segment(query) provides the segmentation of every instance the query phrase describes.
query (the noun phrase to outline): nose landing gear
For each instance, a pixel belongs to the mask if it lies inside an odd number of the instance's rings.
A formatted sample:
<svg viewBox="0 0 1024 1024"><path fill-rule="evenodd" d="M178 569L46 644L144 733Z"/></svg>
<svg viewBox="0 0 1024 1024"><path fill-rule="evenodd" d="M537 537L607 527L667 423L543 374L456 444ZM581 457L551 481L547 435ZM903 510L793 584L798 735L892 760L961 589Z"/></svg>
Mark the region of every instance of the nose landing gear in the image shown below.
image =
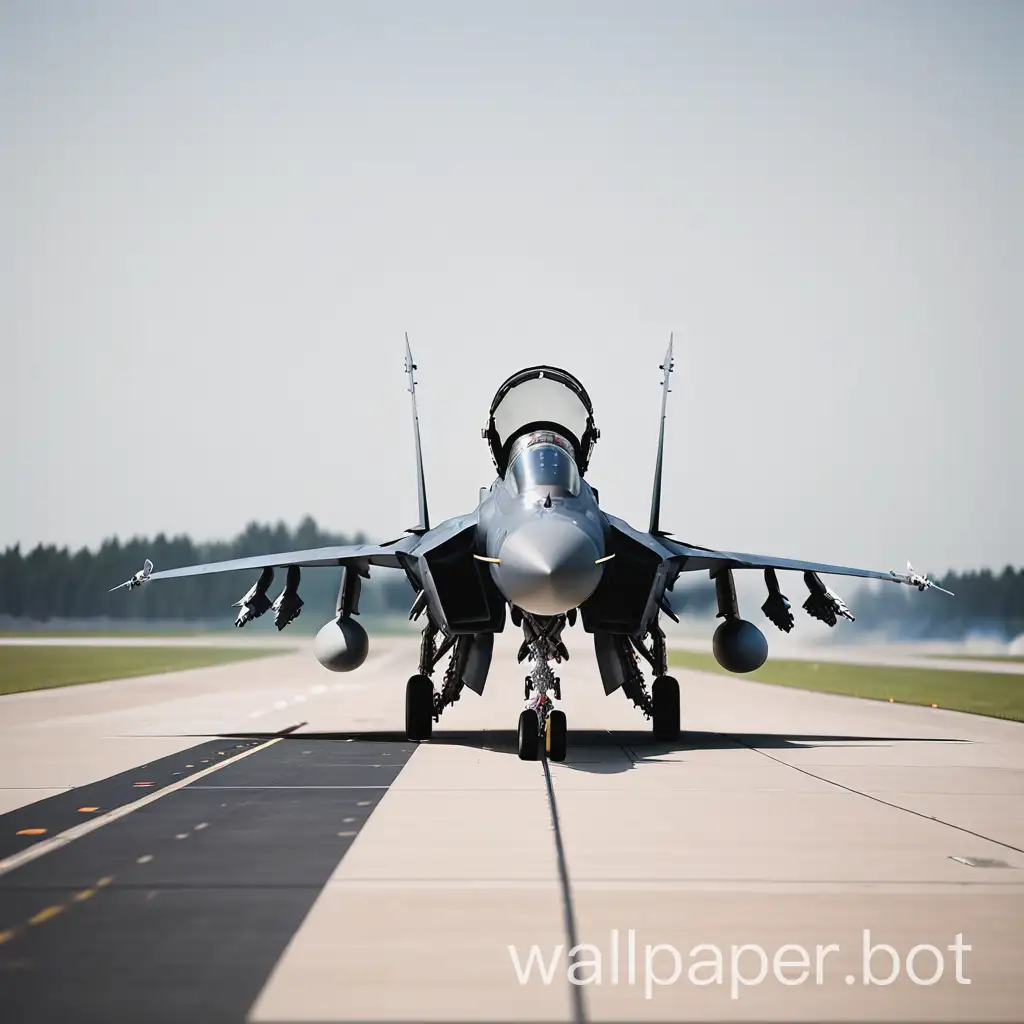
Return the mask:
<svg viewBox="0 0 1024 1024"><path fill-rule="evenodd" d="M518 729L518 755L521 760L537 760L542 752L550 761L564 761L567 750L567 725L565 713L555 709L552 698L561 699L560 680L554 675L548 662L567 660L568 653L560 638L566 619L563 614L546 619L524 614L523 625L525 639L520 651L519 661L529 658L534 662L531 672L525 679L525 696L529 704L520 715Z"/></svg>

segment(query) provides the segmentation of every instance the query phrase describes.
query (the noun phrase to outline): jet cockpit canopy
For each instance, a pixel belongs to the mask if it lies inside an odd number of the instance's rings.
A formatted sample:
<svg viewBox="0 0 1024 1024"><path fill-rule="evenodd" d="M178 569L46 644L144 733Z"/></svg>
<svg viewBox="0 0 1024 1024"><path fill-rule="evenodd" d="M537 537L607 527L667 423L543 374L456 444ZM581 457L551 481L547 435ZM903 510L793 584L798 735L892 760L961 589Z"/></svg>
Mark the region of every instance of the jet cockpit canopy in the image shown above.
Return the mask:
<svg viewBox="0 0 1024 1024"><path fill-rule="evenodd" d="M491 404L488 425L482 432L490 447L492 458L499 474L505 476L513 443L522 435L540 430L554 431L569 441L573 449L575 461L581 475L585 473L593 446L600 433L595 425L591 400L579 380L568 372L556 367L543 365L525 368L512 375L500 386Z"/></svg>
<svg viewBox="0 0 1024 1024"><path fill-rule="evenodd" d="M546 491L548 495L577 496L580 490L580 476L572 445L564 438L552 431L542 430L519 435L510 449L509 466L505 479L513 486L514 493L525 494L537 490Z"/></svg>

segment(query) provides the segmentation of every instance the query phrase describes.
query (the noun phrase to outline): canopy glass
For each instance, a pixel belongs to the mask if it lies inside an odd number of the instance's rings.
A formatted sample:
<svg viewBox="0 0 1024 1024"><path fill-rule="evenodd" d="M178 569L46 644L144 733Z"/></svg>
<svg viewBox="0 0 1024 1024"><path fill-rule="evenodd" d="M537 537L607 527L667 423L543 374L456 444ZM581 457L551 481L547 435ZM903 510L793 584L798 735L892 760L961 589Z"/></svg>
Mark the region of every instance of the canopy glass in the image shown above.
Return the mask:
<svg viewBox="0 0 1024 1024"><path fill-rule="evenodd" d="M534 491L541 491L558 496L577 496L580 489L580 478L572 448L568 441L551 431L536 431L520 436L511 447L509 471L505 479L511 482L515 493L524 494Z"/></svg>
<svg viewBox="0 0 1024 1024"><path fill-rule="evenodd" d="M539 429L555 430L570 441L581 473L585 471L591 448L598 434L594 425L592 407L589 397L578 380L566 371L554 367L538 366L522 370L505 381L497 393L491 407L490 420L485 431L497 469L503 474L508 464L511 446L517 437L527 432Z"/></svg>

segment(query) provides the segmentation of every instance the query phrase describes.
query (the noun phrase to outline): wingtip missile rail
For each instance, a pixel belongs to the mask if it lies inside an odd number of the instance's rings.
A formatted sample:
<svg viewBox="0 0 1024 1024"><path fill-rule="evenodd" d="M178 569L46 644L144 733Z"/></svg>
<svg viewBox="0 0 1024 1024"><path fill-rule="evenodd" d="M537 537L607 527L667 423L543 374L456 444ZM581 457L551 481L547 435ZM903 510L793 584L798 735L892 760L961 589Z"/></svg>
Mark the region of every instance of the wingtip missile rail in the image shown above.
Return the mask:
<svg viewBox="0 0 1024 1024"><path fill-rule="evenodd" d="M149 581L154 567L152 561L148 559L145 559L143 568L137 572L128 580L110 589L110 593L123 588L130 590L137 588Z"/></svg>
<svg viewBox="0 0 1024 1024"><path fill-rule="evenodd" d="M890 574L895 581L911 586L915 586L921 592L930 589L935 589L950 596L955 596L954 592L940 586L923 574L915 571L910 561L907 560L907 574L899 574L894 570L890 570Z"/></svg>

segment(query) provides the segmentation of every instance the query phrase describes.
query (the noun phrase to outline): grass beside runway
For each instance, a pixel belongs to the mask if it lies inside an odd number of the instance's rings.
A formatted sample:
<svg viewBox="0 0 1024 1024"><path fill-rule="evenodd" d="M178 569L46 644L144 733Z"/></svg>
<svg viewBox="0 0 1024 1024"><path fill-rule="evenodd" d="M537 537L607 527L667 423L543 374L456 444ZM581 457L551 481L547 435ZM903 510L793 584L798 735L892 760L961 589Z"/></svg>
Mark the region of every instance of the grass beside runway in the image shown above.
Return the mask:
<svg viewBox="0 0 1024 1024"><path fill-rule="evenodd" d="M50 638L107 638L111 639L124 638L162 638L173 639L211 636L213 629L195 629L177 628L163 629L159 627L141 626L137 628L115 629L106 628L93 630L87 629L40 628L22 629L0 629L0 638L23 639Z"/></svg>
<svg viewBox="0 0 1024 1024"><path fill-rule="evenodd" d="M0 695L26 691L171 672L217 665L282 653L281 648L151 647L26 646L0 646Z"/></svg>
<svg viewBox="0 0 1024 1024"><path fill-rule="evenodd" d="M974 661L1020 663L1024 663L1024 655L986 654L934 654L927 657L940 660L961 661Z"/></svg>
<svg viewBox="0 0 1024 1024"><path fill-rule="evenodd" d="M20 625L17 620L7 620L10 624L0 625L0 639L80 639L211 639L239 636L232 617L219 620L200 621L195 624L143 620L107 621L94 627L88 624L58 625L34 622ZM420 636L420 627L403 615L380 615L371 613L360 615L360 622L371 636ZM312 637L330 617L331 611L325 610L322 615L307 611L289 627L283 639ZM268 615L249 624L245 631L247 637L263 635L276 638L283 635L273 626L272 616Z"/></svg>
<svg viewBox="0 0 1024 1024"><path fill-rule="evenodd" d="M1000 673L821 662L770 658L760 670L737 678L822 692L949 709L1015 720L1024 722L1024 675ZM669 650L669 664L692 669L727 674L710 654L678 650Z"/></svg>

